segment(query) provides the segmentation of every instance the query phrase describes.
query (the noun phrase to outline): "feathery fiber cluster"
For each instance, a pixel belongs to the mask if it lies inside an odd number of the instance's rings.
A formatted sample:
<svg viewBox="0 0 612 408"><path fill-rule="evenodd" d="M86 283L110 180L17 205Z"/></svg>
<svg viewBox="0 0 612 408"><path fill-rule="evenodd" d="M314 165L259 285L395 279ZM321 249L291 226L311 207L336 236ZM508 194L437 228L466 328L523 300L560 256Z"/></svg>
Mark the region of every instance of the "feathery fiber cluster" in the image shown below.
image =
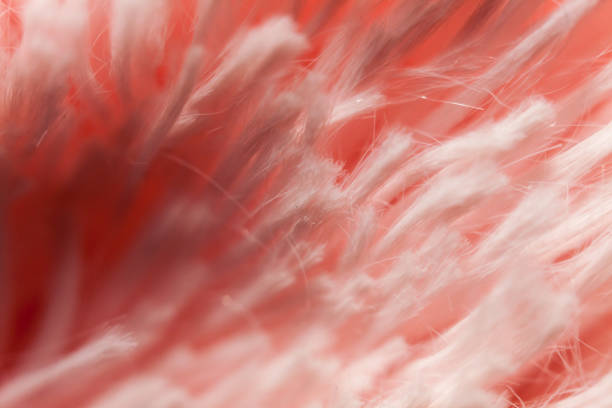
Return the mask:
<svg viewBox="0 0 612 408"><path fill-rule="evenodd" d="M1 0L0 11L0 407L311 408L602 408L612 406L612 296L612 177L608 165L612 151L612 64L610 60L612 2L599 0Z"/></svg>

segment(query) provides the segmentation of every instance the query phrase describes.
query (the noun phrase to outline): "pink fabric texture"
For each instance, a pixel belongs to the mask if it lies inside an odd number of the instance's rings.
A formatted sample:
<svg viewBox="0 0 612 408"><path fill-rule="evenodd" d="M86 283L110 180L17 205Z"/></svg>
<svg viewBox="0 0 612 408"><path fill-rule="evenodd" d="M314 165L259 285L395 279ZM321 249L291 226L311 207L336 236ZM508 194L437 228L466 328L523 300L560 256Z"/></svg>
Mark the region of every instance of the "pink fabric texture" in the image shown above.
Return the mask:
<svg viewBox="0 0 612 408"><path fill-rule="evenodd" d="M599 0L0 0L0 408L493 408L606 408L612 406L612 174L608 169L612 152L612 1Z"/></svg>

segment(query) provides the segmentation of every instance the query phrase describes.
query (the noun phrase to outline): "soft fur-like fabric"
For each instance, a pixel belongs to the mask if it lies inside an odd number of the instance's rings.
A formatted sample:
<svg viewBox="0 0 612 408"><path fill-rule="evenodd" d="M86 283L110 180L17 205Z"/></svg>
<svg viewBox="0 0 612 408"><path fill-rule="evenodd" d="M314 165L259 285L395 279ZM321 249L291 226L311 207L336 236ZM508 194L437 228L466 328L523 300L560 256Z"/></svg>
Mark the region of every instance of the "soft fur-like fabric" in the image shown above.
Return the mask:
<svg viewBox="0 0 612 408"><path fill-rule="evenodd" d="M0 407L5 408L201 408L606 408L612 406L612 175L608 169L612 152L611 1L589 0L1 0L0 17Z"/></svg>

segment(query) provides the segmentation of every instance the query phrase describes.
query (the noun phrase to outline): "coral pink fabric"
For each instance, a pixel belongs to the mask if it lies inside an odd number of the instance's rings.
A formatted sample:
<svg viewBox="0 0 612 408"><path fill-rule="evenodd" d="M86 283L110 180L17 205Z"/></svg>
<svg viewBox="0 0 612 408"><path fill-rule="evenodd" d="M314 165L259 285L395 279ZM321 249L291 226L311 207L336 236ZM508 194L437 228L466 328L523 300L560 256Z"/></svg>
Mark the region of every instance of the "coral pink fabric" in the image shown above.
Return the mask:
<svg viewBox="0 0 612 408"><path fill-rule="evenodd" d="M612 180L608 167L612 148L612 63L610 56L612 2L601 0L0 0L0 407L376 408L611 407L611 332Z"/></svg>

